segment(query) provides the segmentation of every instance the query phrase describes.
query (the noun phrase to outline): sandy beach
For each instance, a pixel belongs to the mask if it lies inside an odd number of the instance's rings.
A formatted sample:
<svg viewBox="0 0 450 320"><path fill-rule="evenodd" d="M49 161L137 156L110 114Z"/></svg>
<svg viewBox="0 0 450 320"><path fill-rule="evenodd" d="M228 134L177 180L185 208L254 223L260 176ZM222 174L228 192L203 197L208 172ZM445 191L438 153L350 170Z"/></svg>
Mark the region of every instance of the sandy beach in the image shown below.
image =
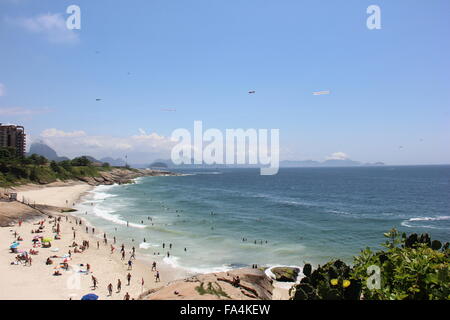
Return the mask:
<svg viewBox="0 0 450 320"><path fill-rule="evenodd" d="M0 242L2 246L0 250L0 281L2 285L0 292L0 299L60 299L80 299L84 294L93 293L98 295L100 299L124 299L125 293L129 293L131 299L136 299L142 292L163 286L169 282L178 279L182 279L185 275L181 270L173 268L155 259L160 276L160 282L155 282L156 271L151 271L151 261L144 261L140 259L138 250L136 250L136 260L132 259L133 265L130 271L127 264L133 248L125 247L125 260L121 259L121 243L119 238L114 245L113 240L108 238L105 245L102 231L97 229L93 235L91 226L86 233L86 222L69 214L61 213L60 209L70 207L86 192L93 187L83 183L74 183L67 185L55 185L43 187L27 186L17 188L18 197L19 201L24 198L31 203L44 204L59 207L59 212L56 207L51 213L53 218L43 215L13 226L0 228ZM19 236L23 238L18 248L19 252L29 252L31 248L38 251L38 255L30 255L32 259L31 265L23 263L14 265L16 254L10 252L9 247ZM61 240L52 240L51 248L33 247L32 239L36 236L53 239L56 233L52 230L56 225L54 220L59 217ZM75 248L71 245L76 241L79 249L84 241L89 241L89 248L80 253L75 253ZM69 253L69 249L71 253L68 270L58 267ZM38 230L40 221L44 221L41 233L32 233L32 230ZM98 279L98 288L93 288L92 276ZM119 293L116 286L119 278L123 284ZM110 296L107 287L111 283L113 287L113 292ZM47 266L46 261L50 256L53 263ZM55 270L59 270L61 275L57 276L53 275ZM131 274L131 280L128 286L127 274ZM86 265L90 264L90 273L86 272ZM115 249L111 254L111 243Z"/></svg>

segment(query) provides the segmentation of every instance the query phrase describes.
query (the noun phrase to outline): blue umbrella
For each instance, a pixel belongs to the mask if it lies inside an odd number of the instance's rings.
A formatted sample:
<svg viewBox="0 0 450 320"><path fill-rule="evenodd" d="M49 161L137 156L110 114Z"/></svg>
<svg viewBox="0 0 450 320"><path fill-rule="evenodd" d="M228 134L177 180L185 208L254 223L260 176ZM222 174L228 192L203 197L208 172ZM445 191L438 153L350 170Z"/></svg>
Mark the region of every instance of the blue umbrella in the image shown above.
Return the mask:
<svg viewBox="0 0 450 320"><path fill-rule="evenodd" d="M98 296L96 294L90 293L92 294L87 294L82 297L81 300L98 300Z"/></svg>
<svg viewBox="0 0 450 320"><path fill-rule="evenodd" d="M20 243L15 242L11 244L10 248L13 249L17 248L20 244Z"/></svg>

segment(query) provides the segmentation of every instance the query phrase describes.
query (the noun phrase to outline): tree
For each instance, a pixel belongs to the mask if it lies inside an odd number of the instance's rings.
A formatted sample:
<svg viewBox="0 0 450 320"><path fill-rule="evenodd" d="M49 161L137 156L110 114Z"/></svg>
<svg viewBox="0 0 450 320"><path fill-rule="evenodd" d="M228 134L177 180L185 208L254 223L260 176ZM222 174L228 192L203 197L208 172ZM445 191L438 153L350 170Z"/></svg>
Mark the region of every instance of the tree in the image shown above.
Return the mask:
<svg viewBox="0 0 450 320"><path fill-rule="evenodd" d="M91 165L91 161L85 156L80 156L82 157L73 158L75 159L71 160L71 165L76 166L87 166Z"/></svg>
<svg viewBox="0 0 450 320"><path fill-rule="evenodd" d="M8 159L8 160L12 159L16 157L16 149L12 147L3 147L1 148L0 149L0 160Z"/></svg>
<svg viewBox="0 0 450 320"><path fill-rule="evenodd" d="M61 172L60 171L60 168L56 162L57 161L51 161L50 166L50 167L52 170L53 171L57 173Z"/></svg>

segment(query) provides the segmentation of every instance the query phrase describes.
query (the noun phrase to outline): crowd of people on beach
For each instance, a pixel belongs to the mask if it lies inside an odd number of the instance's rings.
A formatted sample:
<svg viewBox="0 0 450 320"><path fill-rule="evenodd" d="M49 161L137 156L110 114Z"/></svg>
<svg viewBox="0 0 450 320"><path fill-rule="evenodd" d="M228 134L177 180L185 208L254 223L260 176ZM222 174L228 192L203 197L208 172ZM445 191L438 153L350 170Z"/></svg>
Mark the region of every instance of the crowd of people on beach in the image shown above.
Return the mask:
<svg viewBox="0 0 450 320"><path fill-rule="evenodd" d="M23 224L22 220L18 221L16 230L11 230L14 241L10 246L10 253L15 254L15 258L10 265L22 265L31 267L33 263L32 255L48 253L47 249L52 252L45 260L45 265L52 267L52 276L62 276L64 271L72 271L87 275L91 275L91 290L96 290L100 283L97 277L93 274L90 263L74 265L70 265L74 254L82 254L90 248L90 237L85 238L82 234L78 233L79 229L78 227L83 225L83 220L75 217L64 215L61 215L40 220L34 223L31 232L34 236L31 242L29 250L19 250L19 245L26 246L24 239L19 233ZM125 263L126 269L125 279L127 287L131 285L133 265L133 260L136 260L136 249L133 245L127 253L124 243L120 247L120 261L128 261ZM52 242L62 239L62 223L74 223L75 226L71 226L72 234L72 238L66 254L58 255L60 248L52 248ZM160 273L156 266L156 261L153 261L150 272L154 272L154 277L156 283L161 281ZM122 281L119 277L116 282L116 293L119 294L122 290ZM106 286L109 298L113 296L113 286L111 281ZM90 228L86 225L84 229L87 236L92 229L92 235L99 237L95 232L95 228ZM125 300L134 299L127 290L123 298ZM107 247L108 239L106 233L103 233L103 243ZM145 284L144 277L140 277L141 293ZM110 254L115 255L115 246L110 243ZM97 249L100 249L100 241L97 241ZM113 242L115 244L117 240L114 235ZM47 235L52 233L52 237Z"/></svg>

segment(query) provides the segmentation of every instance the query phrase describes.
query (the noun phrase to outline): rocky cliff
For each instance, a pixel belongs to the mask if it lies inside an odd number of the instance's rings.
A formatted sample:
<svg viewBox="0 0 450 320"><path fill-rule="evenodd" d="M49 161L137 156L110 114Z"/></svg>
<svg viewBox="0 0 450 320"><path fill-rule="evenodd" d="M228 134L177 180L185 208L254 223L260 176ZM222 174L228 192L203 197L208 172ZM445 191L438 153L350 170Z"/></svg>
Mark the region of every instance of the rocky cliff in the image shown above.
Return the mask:
<svg viewBox="0 0 450 320"><path fill-rule="evenodd" d="M123 184L132 183L135 178L146 176L176 176L180 174L167 171L156 170L142 169L137 169L115 168L110 171L103 171L99 172L99 176L95 177L78 177L78 179L91 185L102 185Z"/></svg>

